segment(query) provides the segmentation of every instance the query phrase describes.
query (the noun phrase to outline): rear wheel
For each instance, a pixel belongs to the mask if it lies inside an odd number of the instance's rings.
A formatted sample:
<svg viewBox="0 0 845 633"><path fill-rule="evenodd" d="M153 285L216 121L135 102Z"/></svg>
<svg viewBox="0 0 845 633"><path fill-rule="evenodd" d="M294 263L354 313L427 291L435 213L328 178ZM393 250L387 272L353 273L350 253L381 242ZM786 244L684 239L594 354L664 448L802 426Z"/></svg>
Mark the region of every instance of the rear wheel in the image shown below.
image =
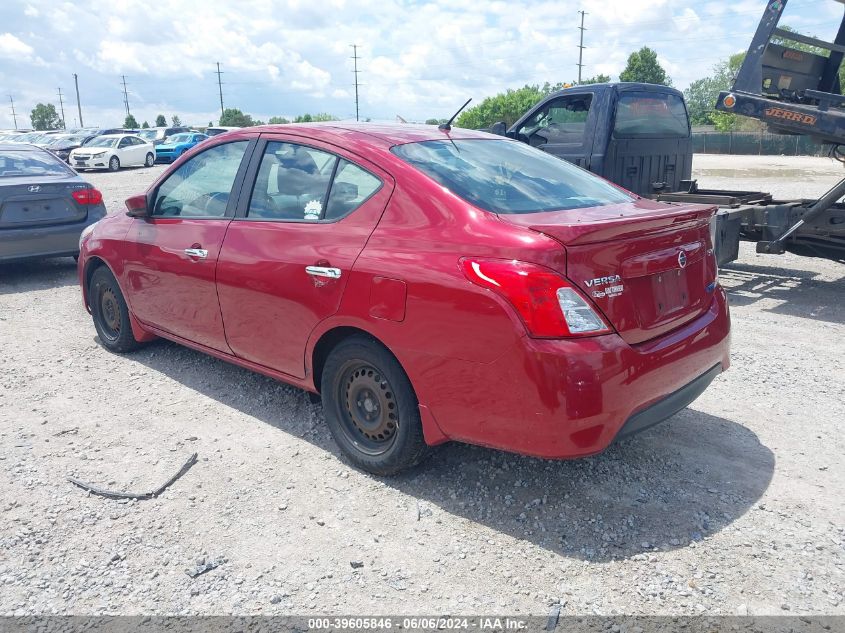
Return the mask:
<svg viewBox="0 0 845 633"><path fill-rule="evenodd" d="M399 363L388 350L374 340L361 336L355 336L340 343L330 354L323 368L321 390L327 424L337 444L354 465L377 475L392 475L418 464L428 454L428 447L424 441L418 403L410 381Z"/></svg>
<svg viewBox="0 0 845 633"><path fill-rule="evenodd" d="M155 157L152 153L148 153L146 156L145 163L146 167L150 167L154 166L155 161Z"/></svg>
<svg viewBox="0 0 845 633"><path fill-rule="evenodd" d="M124 298L115 278L108 268L101 266L93 273L88 289L88 299L91 310L96 331L103 345L110 351L121 353L129 352L139 347L139 343L134 337L131 327L128 308Z"/></svg>
<svg viewBox="0 0 845 633"><path fill-rule="evenodd" d="M112 156L109 162L108 167L110 171L118 171L120 168L120 162L118 156Z"/></svg>

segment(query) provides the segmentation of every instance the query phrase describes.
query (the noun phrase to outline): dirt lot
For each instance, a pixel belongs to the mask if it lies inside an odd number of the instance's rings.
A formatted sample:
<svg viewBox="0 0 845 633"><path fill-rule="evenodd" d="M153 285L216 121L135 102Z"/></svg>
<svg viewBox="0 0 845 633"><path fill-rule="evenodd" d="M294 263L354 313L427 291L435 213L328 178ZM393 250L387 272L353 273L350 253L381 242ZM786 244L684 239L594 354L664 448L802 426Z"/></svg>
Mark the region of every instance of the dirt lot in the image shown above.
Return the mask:
<svg viewBox="0 0 845 633"><path fill-rule="evenodd" d="M293 613L543 614L560 601L563 614L785 614L845 614L845 489L843 360L845 353L845 264L789 256L758 256L745 244L740 259L721 274L734 310L733 366L691 407L664 424L591 459L568 462L541 461L463 445L446 445L415 473L383 480L355 471L341 459L323 423L322 409L297 390L172 344L159 341L128 357L114 356L101 348L80 299L72 259L0 266L0 473L0 613ZM762 189L780 186L779 195L814 195L839 176L841 165L824 159L790 160L698 156L695 169L705 185ZM66 481L67 474L116 489L147 490L163 482L196 450L200 462L156 500L123 502L90 496ZM126 196L141 191L161 167L91 175L115 213ZM221 566L193 580L185 570L220 558Z"/></svg>

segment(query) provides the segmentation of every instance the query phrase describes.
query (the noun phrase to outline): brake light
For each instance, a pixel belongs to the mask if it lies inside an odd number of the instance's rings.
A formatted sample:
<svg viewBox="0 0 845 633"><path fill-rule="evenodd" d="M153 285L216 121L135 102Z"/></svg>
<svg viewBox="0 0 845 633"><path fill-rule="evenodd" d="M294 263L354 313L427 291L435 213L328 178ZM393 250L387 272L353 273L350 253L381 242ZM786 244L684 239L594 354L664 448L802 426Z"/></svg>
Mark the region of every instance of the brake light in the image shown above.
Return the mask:
<svg viewBox="0 0 845 633"><path fill-rule="evenodd" d="M460 263L465 276L475 284L489 289L504 297L516 310L531 336L542 338L556 338L594 335L608 333L611 329L604 320L590 305L570 282L555 272L539 265L513 260L463 258Z"/></svg>
<svg viewBox="0 0 845 633"><path fill-rule="evenodd" d="M101 192L94 188L87 188L85 189L78 189L72 192L72 196L76 201L78 203L82 205L92 205L101 204L103 201L103 197Z"/></svg>

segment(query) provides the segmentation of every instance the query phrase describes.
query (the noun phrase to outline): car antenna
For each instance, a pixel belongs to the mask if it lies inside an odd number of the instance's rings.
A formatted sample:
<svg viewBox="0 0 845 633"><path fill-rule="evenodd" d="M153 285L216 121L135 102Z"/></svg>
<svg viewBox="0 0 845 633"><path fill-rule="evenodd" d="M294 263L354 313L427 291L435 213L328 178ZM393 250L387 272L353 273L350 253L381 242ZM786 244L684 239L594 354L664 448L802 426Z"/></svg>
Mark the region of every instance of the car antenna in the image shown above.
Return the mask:
<svg viewBox="0 0 845 633"><path fill-rule="evenodd" d="M451 130L451 124L455 119L464 109L472 100L470 97L449 120L445 123L438 125L438 129L443 131L447 131Z"/></svg>

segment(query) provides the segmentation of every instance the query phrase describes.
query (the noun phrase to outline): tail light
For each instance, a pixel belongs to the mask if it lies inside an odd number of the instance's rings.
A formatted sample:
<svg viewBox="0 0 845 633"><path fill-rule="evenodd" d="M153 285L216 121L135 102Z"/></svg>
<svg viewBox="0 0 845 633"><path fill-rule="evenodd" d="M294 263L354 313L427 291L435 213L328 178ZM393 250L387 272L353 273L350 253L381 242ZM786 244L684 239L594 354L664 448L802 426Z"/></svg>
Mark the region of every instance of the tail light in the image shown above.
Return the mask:
<svg viewBox="0 0 845 633"><path fill-rule="evenodd" d="M516 310L531 336L543 338L555 338L598 335L610 332L611 328L597 312L568 280L550 269L534 264L513 260L463 258L460 263L465 276L473 283L491 290L505 298Z"/></svg>
<svg viewBox="0 0 845 633"><path fill-rule="evenodd" d="M76 201L78 203L82 205L92 205L101 204L103 201L103 197L101 192L94 188L86 188L84 189L79 189L72 192L72 196Z"/></svg>

